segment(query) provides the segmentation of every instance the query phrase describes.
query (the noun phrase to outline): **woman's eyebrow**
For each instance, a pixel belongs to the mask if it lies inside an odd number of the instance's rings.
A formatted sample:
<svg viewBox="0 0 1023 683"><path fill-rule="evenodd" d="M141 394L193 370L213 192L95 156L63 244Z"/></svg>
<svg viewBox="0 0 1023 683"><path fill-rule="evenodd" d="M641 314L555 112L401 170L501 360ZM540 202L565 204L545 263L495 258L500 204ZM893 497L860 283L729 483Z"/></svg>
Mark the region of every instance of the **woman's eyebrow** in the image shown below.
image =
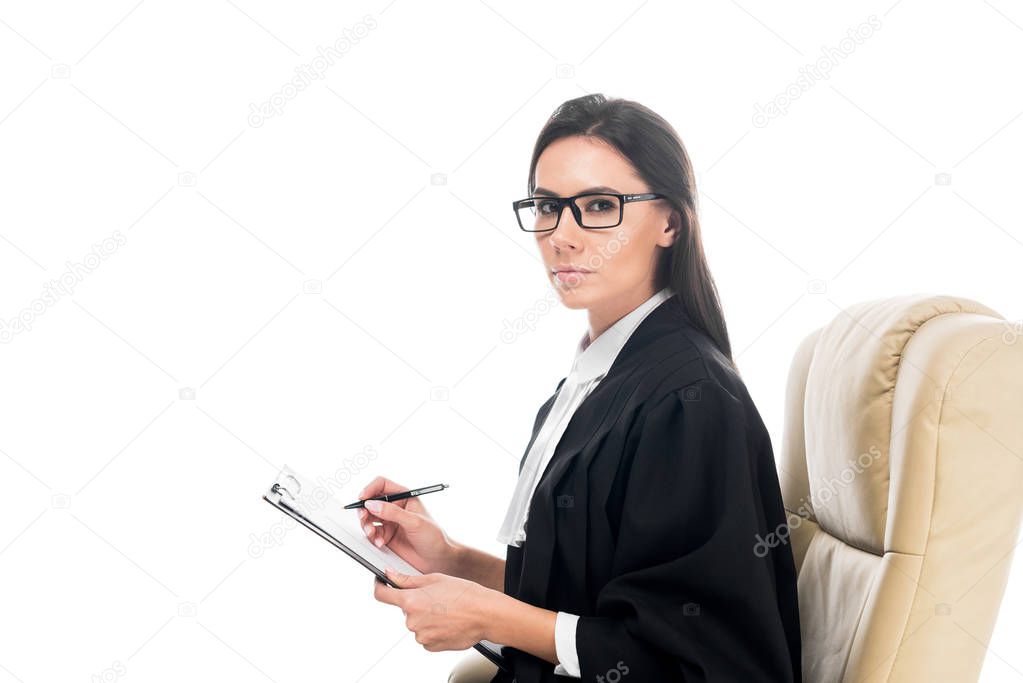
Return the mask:
<svg viewBox="0 0 1023 683"><path fill-rule="evenodd" d="M608 186L596 186L581 191L577 194L582 194L596 192L602 192L606 193L619 194L618 190ZM555 192L542 187L536 187L533 194L557 197L562 196Z"/></svg>

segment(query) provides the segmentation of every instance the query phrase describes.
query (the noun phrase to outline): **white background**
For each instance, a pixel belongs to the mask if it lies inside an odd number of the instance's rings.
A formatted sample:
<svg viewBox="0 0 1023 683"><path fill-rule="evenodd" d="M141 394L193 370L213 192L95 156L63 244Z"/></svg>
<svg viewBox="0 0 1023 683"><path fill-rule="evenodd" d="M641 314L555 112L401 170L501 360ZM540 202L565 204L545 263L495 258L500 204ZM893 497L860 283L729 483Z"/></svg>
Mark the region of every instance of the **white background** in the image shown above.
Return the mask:
<svg viewBox="0 0 1023 683"><path fill-rule="evenodd" d="M372 475L385 474L410 487L446 481L452 488L423 500L455 539L501 554L495 538L536 411L567 371L586 316L556 304L530 236L517 230L509 202L523 196L534 138L556 104L589 91L630 98L654 108L678 129L695 163L705 240L740 368L779 449L785 373L798 340L855 301L918 292L973 297L1014 321L1021 317L1023 89L1023 9L1006 0L959 2L766 3L306 2L129 2L0 3L0 319L13 320L106 238L124 241L0 348L0 483L0 682L113 680L442 681L461 653L430 654L415 642L398 609L372 600L372 576L305 530L289 529L260 496L283 463L311 477L342 475L337 497L351 500ZM1018 561L984 669L984 681L1023 680L1023 572ZM752 117L872 16L878 27L761 127ZM258 123L249 117L324 49L355 30L361 37L317 78ZM500 333L522 318L532 329L507 341ZM253 541L275 533L280 545Z"/></svg>

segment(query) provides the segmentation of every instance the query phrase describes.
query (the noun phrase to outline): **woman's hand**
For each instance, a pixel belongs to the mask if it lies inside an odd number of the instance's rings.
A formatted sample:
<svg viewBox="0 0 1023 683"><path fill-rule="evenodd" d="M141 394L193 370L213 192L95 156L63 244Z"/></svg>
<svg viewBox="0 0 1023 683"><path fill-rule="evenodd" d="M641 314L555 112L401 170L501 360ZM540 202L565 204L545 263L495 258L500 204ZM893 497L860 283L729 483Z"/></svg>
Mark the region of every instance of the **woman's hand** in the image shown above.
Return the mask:
<svg viewBox="0 0 1023 683"><path fill-rule="evenodd" d="M471 581L438 573L410 576L388 568L386 574L399 588L393 588L378 579L374 580L374 597L379 601L400 607L406 618L406 627L416 634L415 638L427 651L465 650L486 637L485 632L500 594Z"/></svg>
<svg viewBox="0 0 1023 683"><path fill-rule="evenodd" d="M364 509L358 509L360 522L368 539L379 547L387 545L390 550L424 574L439 572L450 573L456 560L457 546L434 521L418 497L411 497L391 503L378 501L366 501ZM408 488L382 477L376 477L358 494L361 500L381 495L406 491ZM383 523L378 527L371 524L375 521Z"/></svg>

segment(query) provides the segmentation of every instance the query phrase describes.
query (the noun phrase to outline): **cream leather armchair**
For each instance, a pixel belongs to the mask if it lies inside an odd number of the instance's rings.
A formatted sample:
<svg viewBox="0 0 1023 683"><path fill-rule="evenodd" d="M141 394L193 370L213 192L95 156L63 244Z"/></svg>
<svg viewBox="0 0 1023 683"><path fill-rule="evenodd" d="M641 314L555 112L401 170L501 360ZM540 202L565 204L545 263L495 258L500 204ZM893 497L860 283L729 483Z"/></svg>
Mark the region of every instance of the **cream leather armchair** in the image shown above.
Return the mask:
<svg viewBox="0 0 1023 683"><path fill-rule="evenodd" d="M787 384L785 429L778 464L798 573L804 680L808 683L867 682L977 681L1007 581L1023 509L1023 331L980 303L957 297L916 295L865 302L848 308L828 324L807 336L794 355Z"/></svg>
<svg viewBox="0 0 1023 683"><path fill-rule="evenodd" d="M498 667L474 649L469 649L468 654L459 661L449 675L448 683L489 683L498 671Z"/></svg>

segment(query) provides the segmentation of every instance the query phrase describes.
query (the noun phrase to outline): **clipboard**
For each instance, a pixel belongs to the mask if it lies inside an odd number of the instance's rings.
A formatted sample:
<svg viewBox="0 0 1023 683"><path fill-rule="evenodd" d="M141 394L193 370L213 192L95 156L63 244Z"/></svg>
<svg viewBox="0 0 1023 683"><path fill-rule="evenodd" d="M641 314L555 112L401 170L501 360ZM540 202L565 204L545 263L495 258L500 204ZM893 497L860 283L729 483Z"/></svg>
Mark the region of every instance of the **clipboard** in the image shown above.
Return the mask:
<svg viewBox="0 0 1023 683"><path fill-rule="evenodd" d="M385 575L384 568L389 567L407 575L423 575L420 571L405 561L386 546L378 548L367 539L359 524L357 511L343 509L343 504L333 498L329 489L315 484L285 465L273 483L263 495L263 499L344 552L375 575L380 580L391 587L400 588ZM510 673L507 661L502 653L503 645L482 639L472 647L501 669Z"/></svg>

